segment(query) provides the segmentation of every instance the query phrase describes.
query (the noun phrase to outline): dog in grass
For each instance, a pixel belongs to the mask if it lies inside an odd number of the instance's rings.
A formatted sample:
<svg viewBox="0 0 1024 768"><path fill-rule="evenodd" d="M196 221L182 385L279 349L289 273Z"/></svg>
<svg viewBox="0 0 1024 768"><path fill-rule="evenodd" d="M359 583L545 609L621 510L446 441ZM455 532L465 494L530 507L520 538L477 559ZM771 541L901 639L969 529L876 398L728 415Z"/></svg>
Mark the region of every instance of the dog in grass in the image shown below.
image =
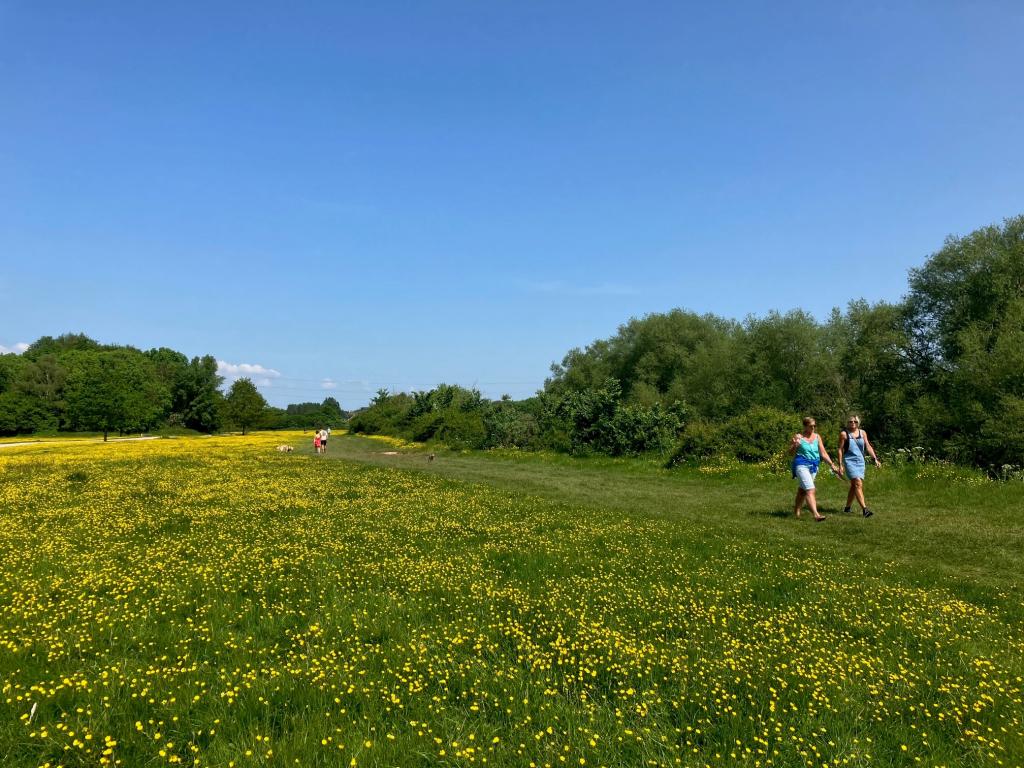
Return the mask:
<svg viewBox="0 0 1024 768"><path fill-rule="evenodd" d="M279 452L286 453L290 453L294 451L294 447L289 445L280 445L275 448Z"/></svg>

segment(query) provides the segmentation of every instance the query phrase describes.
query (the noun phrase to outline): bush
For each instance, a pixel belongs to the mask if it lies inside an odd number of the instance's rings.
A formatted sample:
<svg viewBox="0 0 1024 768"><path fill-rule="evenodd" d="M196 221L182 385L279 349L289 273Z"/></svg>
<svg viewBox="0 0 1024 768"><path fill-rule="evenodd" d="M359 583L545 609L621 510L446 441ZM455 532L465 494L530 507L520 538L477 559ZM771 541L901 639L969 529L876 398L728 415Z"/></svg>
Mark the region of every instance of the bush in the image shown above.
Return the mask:
<svg viewBox="0 0 1024 768"><path fill-rule="evenodd" d="M430 413L422 413L413 420L409 428L409 434L412 440L419 442L426 442L434 439L443 423L443 417L441 413L428 412Z"/></svg>
<svg viewBox="0 0 1024 768"><path fill-rule="evenodd" d="M522 405L508 400L492 403L483 416L487 437L487 446L497 448L511 448L536 449L539 445L539 434L538 421L535 415Z"/></svg>
<svg viewBox="0 0 1024 768"><path fill-rule="evenodd" d="M482 416L477 412L449 410L442 413L434 437L454 449L479 449L485 446L487 439L487 435Z"/></svg>
<svg viewBox="0 0 1024 768"><path fill-rule="evenodd" d="M667 467L674 467L684 463L703 460L711 457L730 454L727 449L722 426L703 420L698 420L690 423L686 426L676 446L667 463Z"/></svg>
<svg viewBox="0 0 1024 768"><path fill-rule="evenodd" d="M676 437L680 420L657 404L650 407L639 405L619 405L616 409L609 424L601 436L602 449L613 455L635 455L652 451L663 452L669 449Z"/></svg>
<svg viewBox="0 0 1024 768"><path fill-rule="evenodd" d="M599 387L569 393L558 403L554 413L554 422L562 426L568 435L571 454L583 455L595 452L614 456L635 455L654 450L664 451L671 445L679 429L680 421L676 411L663 408L659 403L651 406L621 403L621 388L617 380L609 378Z"/></svg>
<svg viewBox="0 0 1024 768"><path fill-rule="evenodd" d="M726 457L748 462L777 462L785 453L790 437L801 428L801 416L769 407L756 406L722 423L695 421L687 425L668 462L669 467L692 461L702 461L711 457Z"/></svg>
<svg viewBox="0 0 1024 768"><path fill-rule="evenodd" d="M785 450L792 435L802 428L802 416L767 407L756 406L731 419L724 425L723 432L724 443L730 454L743 461L756 462L769 461Z"/></svg>

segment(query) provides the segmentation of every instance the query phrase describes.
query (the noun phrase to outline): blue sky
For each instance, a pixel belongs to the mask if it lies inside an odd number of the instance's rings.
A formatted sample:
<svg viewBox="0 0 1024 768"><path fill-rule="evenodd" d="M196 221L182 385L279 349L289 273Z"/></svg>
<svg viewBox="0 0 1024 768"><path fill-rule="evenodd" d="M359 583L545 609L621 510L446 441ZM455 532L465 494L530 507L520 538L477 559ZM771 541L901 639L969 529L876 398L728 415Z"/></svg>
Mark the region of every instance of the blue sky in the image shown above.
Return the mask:
<svg viewBox="0 0 1024 768"><path fill-rule="evenodd" d="M336 395L345 407L360 406L376 388L423 389L443 381L477 386L488 395L530 395L567 350L610 335L629 317L681 307L733 317L801 307L821 317L852 299L898 300L908 273L946 237L1024 212L1024 64L1024 5L1019 2L783 3L270 3L0 2L0 345L8 349L46 334L82 331L100 340L211 355L258 379L275 405Z"/></svg>

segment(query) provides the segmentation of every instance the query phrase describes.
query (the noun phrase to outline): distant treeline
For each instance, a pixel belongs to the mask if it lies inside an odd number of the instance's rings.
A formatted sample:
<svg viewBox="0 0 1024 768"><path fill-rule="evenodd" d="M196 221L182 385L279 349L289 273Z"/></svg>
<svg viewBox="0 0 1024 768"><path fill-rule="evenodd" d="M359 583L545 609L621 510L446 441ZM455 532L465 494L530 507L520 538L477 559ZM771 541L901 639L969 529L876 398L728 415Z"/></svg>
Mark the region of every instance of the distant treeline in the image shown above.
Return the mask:
<svg viewBox="0 0 1024 768"><path fill-rule="evenodd" d="M249 379L235 380L226 394L221 391L223 381L213 356L187 358L184 354L165 347L143 351L132 347L101 344L83 334L67 334L55 338L47 336L35 341L22 355L0 355L0 435L64 431L137 432L161 429L184 429L210 433L229 428L305 428L342 425L346 417L336 399L329 397L321 403L302 403L282 409L270 407Z"/></svg>
<svg viewBox="0 0 1024 768"><path fill-rule="evenodd" d="M770 459L800 425L801 415L813 415L832 446L847 414L858 414L878 445L890 447L920 447L933 456L990 468L1024 464L1024 215L961 237L952 237L918 269L911 270L906 298L897 304L854 301L822 322L800 310L741 321L677 310L629 321L612 337L569 352L553 370L539 396L518 402L484 400L477 391L444 385L428 392L393 394L383 391L350 421L352 431L395 434L418 440L438 440L455 447L514 447L618 455L670 450L673 463L721 453L751 460ZM796 270L795 277L817 292L827 289L814 283L813 271Z"/></svg>

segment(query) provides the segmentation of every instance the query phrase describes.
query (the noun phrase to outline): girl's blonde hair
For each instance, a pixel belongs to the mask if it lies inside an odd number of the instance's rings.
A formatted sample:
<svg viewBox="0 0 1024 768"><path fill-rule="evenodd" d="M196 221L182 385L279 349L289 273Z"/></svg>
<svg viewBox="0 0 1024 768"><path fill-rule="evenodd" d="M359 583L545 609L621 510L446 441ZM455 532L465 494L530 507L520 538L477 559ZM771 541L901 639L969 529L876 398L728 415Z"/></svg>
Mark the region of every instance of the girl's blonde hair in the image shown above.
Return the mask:
<svg viewBox="0 0 1024 768"><path fill-rule="evenodd" d="M860 423L860 419L859 416L855 415L850 415L847 420L848 422L851 421L855 422L855 424L859 427Z"/></svg>

